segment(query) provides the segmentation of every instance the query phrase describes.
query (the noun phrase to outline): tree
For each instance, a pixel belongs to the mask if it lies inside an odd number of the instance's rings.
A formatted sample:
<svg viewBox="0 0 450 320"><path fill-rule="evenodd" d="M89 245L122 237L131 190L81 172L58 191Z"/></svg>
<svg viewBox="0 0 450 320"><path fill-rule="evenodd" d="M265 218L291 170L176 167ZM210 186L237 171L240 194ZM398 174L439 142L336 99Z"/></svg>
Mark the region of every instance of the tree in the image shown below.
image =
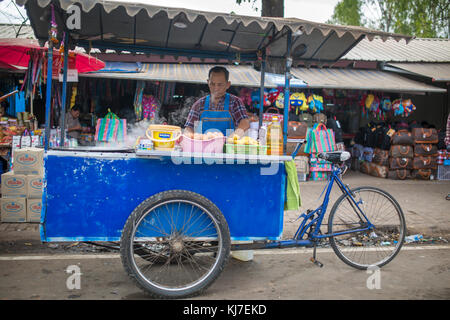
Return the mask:
<svg viewBox="0 0 450 320"><path fill-rule="evenodd" d="M326 22L332 24L346 25L361 26L361 0L340 0L334 8L334 12L330 20Z"/></svg>
<svg viewBox="0 0 450 320"><path fill-rule="evenodd" d="M262 5L261 16L266 17L284 17L284 0L262 0ZM240 5L243 3L247 2L252 3L253 6L256 2L256 0L236 0L236 3Z"/></svg>
<svg viewBox="0 0 450 320"><path fill-rule="evenodd" d="M450 2L447 0L341 0L335 7L333 15L327 23L351 25L359 25L384 31L411 35L419 37L443 37L448 38L450 35Z"/></svg>

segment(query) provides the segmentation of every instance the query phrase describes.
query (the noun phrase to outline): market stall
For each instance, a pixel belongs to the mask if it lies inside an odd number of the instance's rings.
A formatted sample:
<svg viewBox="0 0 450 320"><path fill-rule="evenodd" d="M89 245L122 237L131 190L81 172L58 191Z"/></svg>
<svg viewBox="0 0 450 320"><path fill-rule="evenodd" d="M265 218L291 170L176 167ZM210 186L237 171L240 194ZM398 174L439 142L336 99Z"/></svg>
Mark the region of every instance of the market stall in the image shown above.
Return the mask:
<svg viewBox="0 0 450 320"><path fill-rule="evenodd" d="M46 130L44 164L44 190L41 221L41 241L121 241L122 260L128 273L134 274L139 285L157 296L172 297L185 297L205 289L220 273L228 257L232 241L260 241L259 247L316 246L311 240L301 239L308 229L320 240L319 230L310 229L323 215L307 223L299 238L285 242L281 241L284 208L299 206L297 176L287 153L290 86L290 69L295 59L305 59L334 61L365 36L377 34L399 38L404 36L386 34L361 28L321 25L294 19L258 18L103 1L82 2L74 1L16 1L25 5L37 37L43 42L47 39L49 29L59 35L55 25L66 26L67 7L74 3L81 5L81 25L79 29L65 32L72 42L79 45L103 49L125 50L138 53L225 59L238 63L242 61L258 61L261 65L261 84L259 94L258 121L253 121L256 131L268 122L265 138L221 132L195 132L191 136L184 134L179 126L152 124L145 126L135 148L122 148L116 145L129 137L126 120L109 111L105 117L97 119L95 134L98 142L104 142L102 151L85 148L50 148L51 82L47 82ZM282 114L264 114L265 83L265 61L272 58L282 60L285 75L282 93ZM398 215L400 241L380 264L386 264L397 254L403 240L404 224L399 206L391 201ZM150 276L142 276L142 268L162 267L157 275L164 275L153 284ZM170 270L173 257L179 266L183 264L194 271L174 276ZM341 171L338 167L349 155L343 153L327 158L336 165L336 175ZM136 86L134 101L143 101L146 85ZM56 18L45 22L45 11ZM174 255L167 256L164 252L169 246ZM65 107L65 94L63 89L61 106ZM359 230L343 230L338 236ZM351 194L341 182L341 191ZM245 246L236 245L232 250L242 250ZM372 226L362 226L366 232ZM302 51L295 50L300 43ZM64 80L67 69L64 65Z"/></svg>

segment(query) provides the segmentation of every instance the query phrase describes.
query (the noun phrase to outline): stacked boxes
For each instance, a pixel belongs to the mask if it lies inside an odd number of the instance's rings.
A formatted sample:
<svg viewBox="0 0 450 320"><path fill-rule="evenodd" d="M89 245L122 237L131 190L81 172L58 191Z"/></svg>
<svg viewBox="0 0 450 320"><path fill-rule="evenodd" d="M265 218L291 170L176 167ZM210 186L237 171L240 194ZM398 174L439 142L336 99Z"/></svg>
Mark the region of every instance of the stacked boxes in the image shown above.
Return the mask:
<svg viewBox="0 0 450 320"><path fill-rule="evenodd" d="M24 149L16 149L13 154L14 170L6 173L2 175L1 192L2 190L1 207L1 222L40 222L40 215L42 207L43 166L43 149L31 148Z"/></svg>

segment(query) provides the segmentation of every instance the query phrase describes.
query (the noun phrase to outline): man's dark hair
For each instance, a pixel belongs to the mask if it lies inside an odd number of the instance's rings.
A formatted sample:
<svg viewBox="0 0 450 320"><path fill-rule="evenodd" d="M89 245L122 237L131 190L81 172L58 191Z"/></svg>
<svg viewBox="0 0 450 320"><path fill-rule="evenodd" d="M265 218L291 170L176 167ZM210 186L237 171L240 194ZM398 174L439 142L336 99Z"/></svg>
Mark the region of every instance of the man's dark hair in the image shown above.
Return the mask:
<svg viewBox="0 0 450 320"><path fill-rule="evenodd" d="M81 109L80 105L76 104L71 108L71 110L76 111L80 111L81 113Z"/></svg>
<svg viewBox="0 0 450 320"><path fill-rule="evenodd" d="M210 69L208 74L208 78L210 78L211 73L224 73L226 81L229 81L229 72L225 67L221 66L216 66Z"/></svg>

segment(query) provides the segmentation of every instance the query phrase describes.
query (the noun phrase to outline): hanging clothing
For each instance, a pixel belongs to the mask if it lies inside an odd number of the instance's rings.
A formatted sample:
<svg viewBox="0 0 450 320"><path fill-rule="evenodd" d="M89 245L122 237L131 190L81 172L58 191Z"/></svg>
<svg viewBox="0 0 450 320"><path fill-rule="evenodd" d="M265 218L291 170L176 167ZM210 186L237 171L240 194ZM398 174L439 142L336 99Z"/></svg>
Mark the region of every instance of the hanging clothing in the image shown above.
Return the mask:
<svg viewBox="0 0 450 320"><path fill-rule="evenodd" d="M285 168L287 176L286 195L285 210L298 210L301 206L301 200L300 191L297 172L296 166L294 160L285 161Z"/></svg>

